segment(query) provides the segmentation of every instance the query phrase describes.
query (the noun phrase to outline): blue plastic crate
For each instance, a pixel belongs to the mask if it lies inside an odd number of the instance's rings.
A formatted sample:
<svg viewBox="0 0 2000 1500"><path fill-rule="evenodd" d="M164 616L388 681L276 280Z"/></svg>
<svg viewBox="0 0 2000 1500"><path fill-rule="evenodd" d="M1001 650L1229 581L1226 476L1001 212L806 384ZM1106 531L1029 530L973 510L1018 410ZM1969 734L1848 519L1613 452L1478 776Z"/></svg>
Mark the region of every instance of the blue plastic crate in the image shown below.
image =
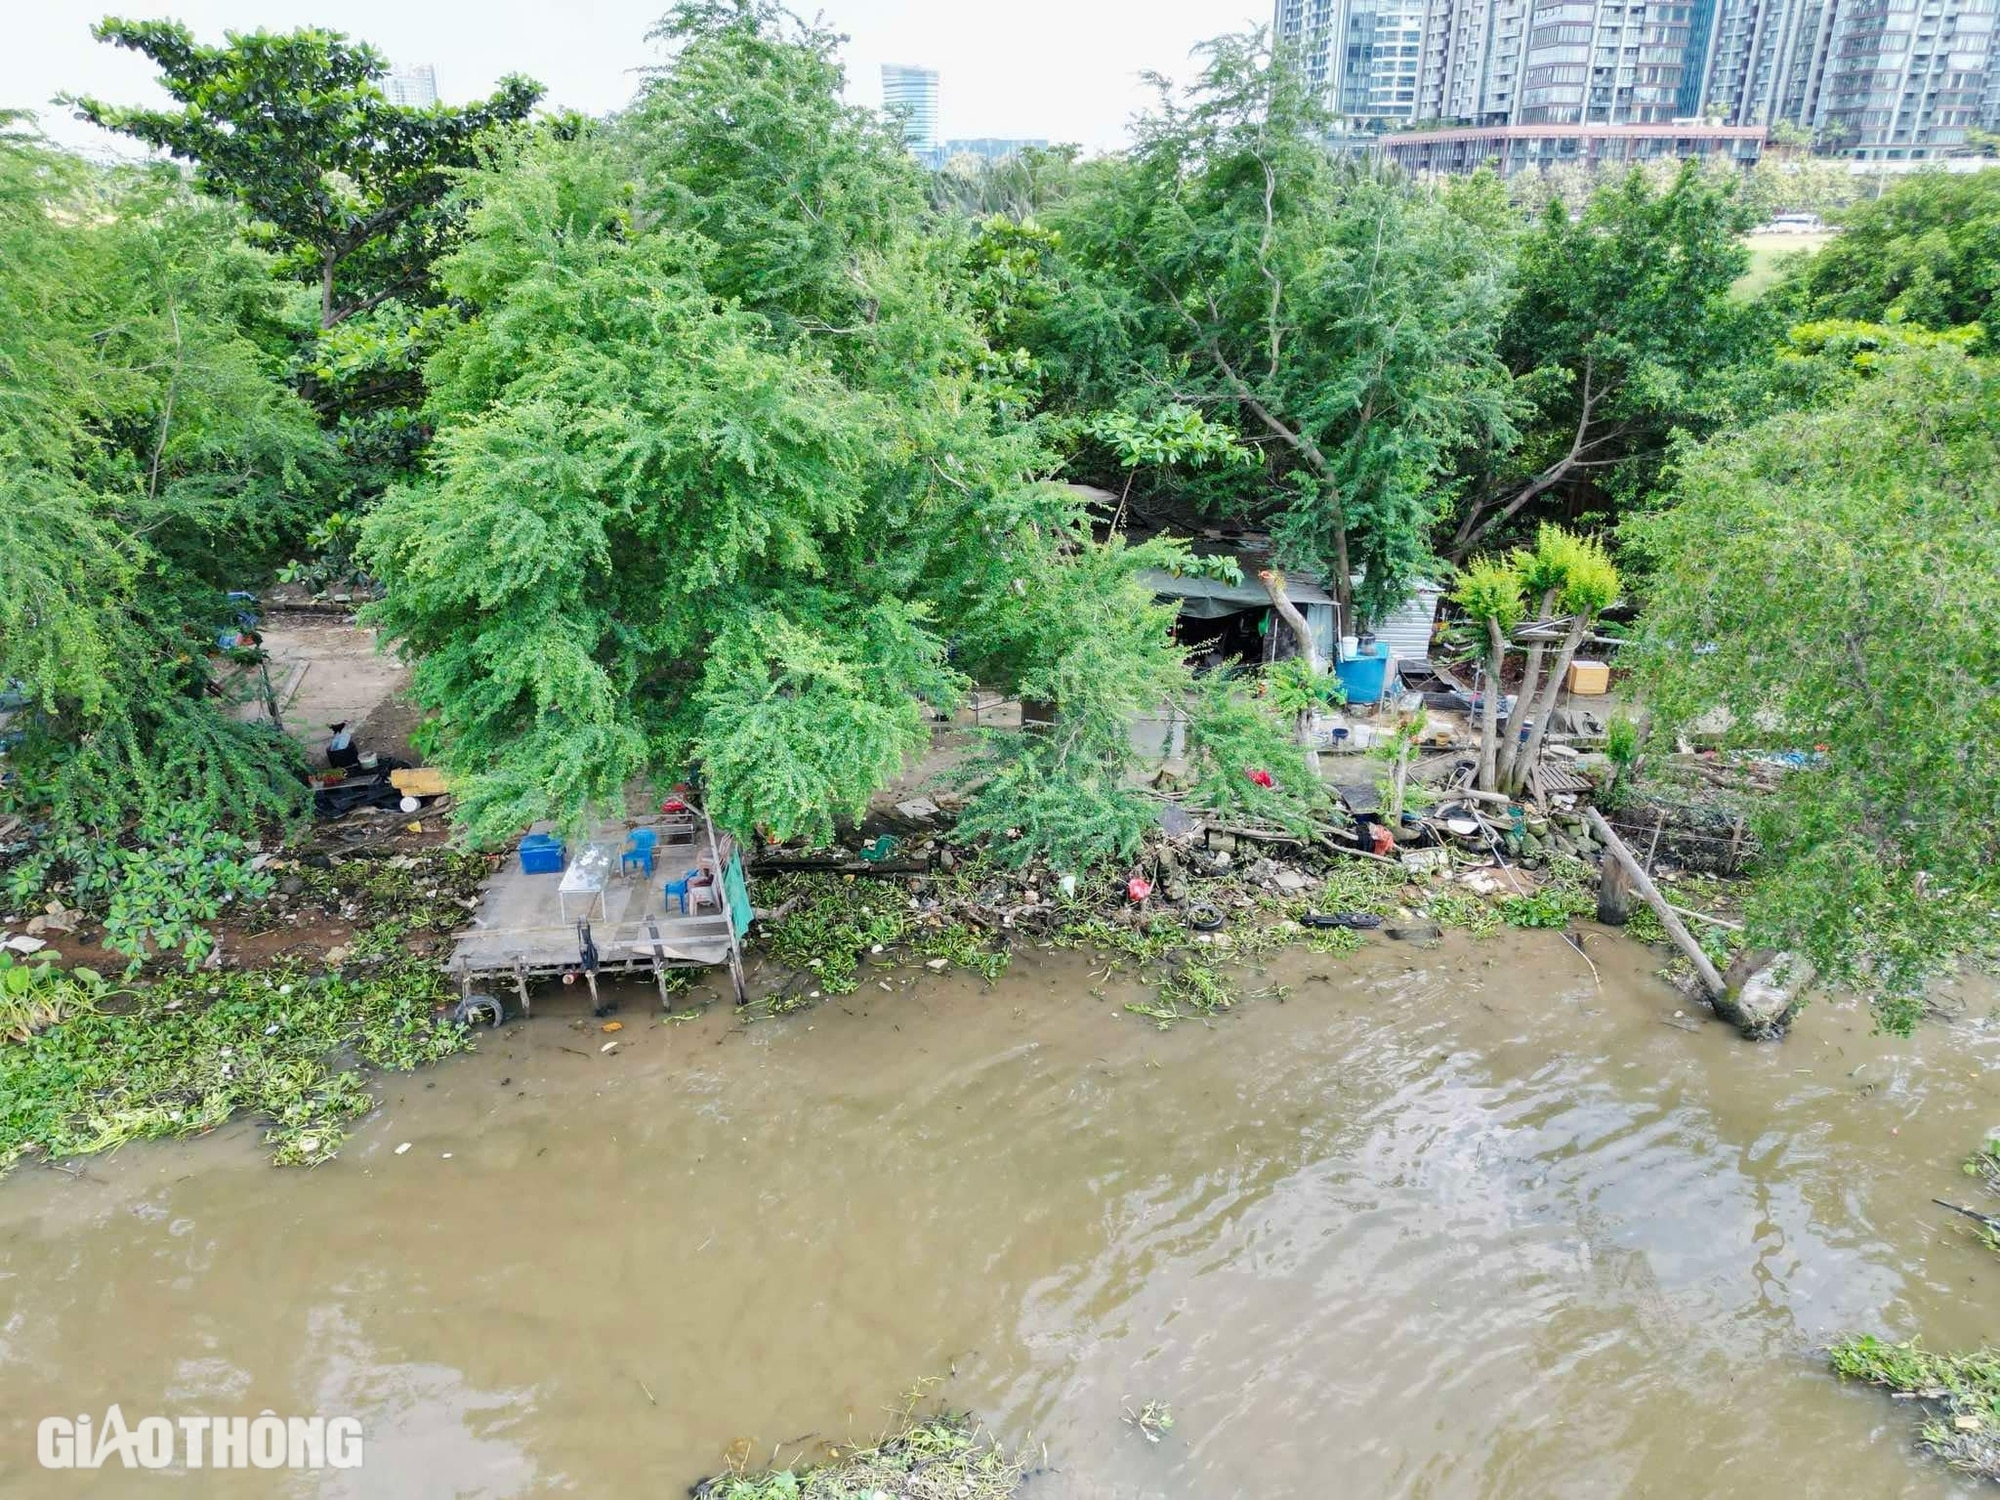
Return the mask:
<svg viewBox="0 0 2000 1500"><path fill-rule="evenodd" d="M527 874L561 874L564 868L565 852L562 840L547 834L534 834L523 838L519 846L519 855L523 872Z"/></svg>

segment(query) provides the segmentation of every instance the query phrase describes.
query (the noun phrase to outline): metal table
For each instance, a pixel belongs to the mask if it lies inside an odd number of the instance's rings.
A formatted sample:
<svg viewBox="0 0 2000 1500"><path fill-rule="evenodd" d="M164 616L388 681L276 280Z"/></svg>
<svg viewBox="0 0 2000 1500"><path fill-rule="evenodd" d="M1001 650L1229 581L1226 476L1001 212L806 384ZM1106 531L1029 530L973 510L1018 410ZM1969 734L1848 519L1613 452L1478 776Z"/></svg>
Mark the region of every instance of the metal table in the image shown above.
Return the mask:
<svg viewBox="0 0 2000 1500"><path fill-rule="evenodd" d="M564 874L558 889L560 913L565 924L571 921L567 911L567 899L573 896L587 897L585 918L595 909L608 921L608 906L605 895L615 857L609 845L592 843L583 847Z"/></svg>

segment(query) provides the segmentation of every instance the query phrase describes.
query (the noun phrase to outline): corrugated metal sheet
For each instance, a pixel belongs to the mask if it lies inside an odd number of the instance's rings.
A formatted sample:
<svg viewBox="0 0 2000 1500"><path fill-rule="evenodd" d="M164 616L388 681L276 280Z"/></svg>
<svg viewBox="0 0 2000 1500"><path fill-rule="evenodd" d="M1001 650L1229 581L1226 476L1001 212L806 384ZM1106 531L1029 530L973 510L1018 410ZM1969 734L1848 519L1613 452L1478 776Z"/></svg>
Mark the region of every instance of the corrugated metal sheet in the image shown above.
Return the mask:
<svg viewBox="0 0 2000 1500"><path fill-rule="evenodd" d="M1392 673L1396 662L1427 659L1437 605L1442 591L1431 583L1420 583L1410 601L1377 623L1373 632L1376 638L1389 646Z"/></svg>
<svg viewBox="0 0 2000 1500"><path fill-rule="evenodd" d="M1216 618L1245 610L1270 607L1270 595L1256 579L1256 569L1268 563L1246 556L1238 559L1245 581L1239 585L1200 577L1177 577L1160 570L1149 570L1139 575L1159 596L1181 598L1184 613L1193 618ZM1301 574L1287 576L1287 596L1300 607L1331 604L1331 597Z"/></svg>

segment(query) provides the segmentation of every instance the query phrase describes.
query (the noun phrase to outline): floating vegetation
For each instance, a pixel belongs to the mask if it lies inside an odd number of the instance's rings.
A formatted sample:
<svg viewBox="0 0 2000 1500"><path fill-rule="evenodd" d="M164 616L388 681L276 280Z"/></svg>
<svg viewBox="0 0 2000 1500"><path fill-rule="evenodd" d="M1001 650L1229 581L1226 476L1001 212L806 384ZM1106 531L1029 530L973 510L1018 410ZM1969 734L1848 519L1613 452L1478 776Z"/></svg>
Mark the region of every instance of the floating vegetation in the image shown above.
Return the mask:
<svg viewBox="0 0 2000 1500"><path fill-rule="evenodd" d="M1059 928L1054 936L1055 946L1069 948L1088 947L1111 952L1137 960L1142 964L1158 962L1186 949L1194 942L1195 934L1190 928L1174 918L1155 915L1142 922L1126 924L1095 916L1070 921Z"/></svg>
<svg viewBox="0 0 2000 1500"><path fill-rule="evenodd" d="M1963 1165L1964 1174L1981 1182L1990 1195L2000 1195L2000 1137L1986 1142L1984 1146L1967 1158ZM2000 1254L2000 1216L1958 1205L1945 1205L1977 1223L1979 1239L1990 1249Z"/></svg>
<svg viewBox="0 0 2000 1500"><path fill-rule="evenodd" d="M1441 892L1431 896L1425 905L1430 916L1441 928L1465 930L1474 938L1485 938L1496 934L1504 924L1501 912L1483 897L1457 892Z"/></svg>
<svg viewBox="0 0 2000 1500"><path fill-rule="evenodd" d="M1382 861L1310 856L1287 864L1267 856L1232 865L1227 852L1157 850L1139 865L1160 894L1137 906L1128 899L1129 875L1101 870L1078 879L1042 868L1004 869L981 859L901 880L826 873L779 875L759 883L762 903L778 913L764 927L765 950L795 975L782 992L755 1003L755 1014L785 1014L858 989L862 958L872 952L904 960L914 957L994 978L1007 966L1009 944L1025 939L1045 948L1080 949L1099 955L1096 982L1119 974L1159 988L1152 998L1126 1003L1125 1009L1168 1028L1183 1020L1214 1018L1243 998L1217 969L1296 945L1329 957L1349 956L1364 947L1364 933L1327 922L1327 918L1375 918L1400 935L1456 929L1483 940L1508 926L1557 930L1596 913L1596 870L1572 853L1550 852L1534 889L1505 895L1489 880L1464 884Z"/></svg>
<svg viewBox="0 0 2000 1500"><path fill-rule="evenodd" d="M1979 1179L1991 1192L2000 1193L2000 1137L1987 1142L1983 1147L1969 1156L1963 1165L1965 1175Z"/></svg>
<svg viewBox="0 0 2000 1500"><path fill-rule="evenodd" d="M1920 1433L1921 1446L1960 1472L2000 1481L2000 1350L1985 1349L1966 1355L1939 1355L1923 1349L1919 1342L1887 1343L1865 1334L1843 1339L1828 1351L1831 1368L1842 1378L1865 1381L1920 1403L1924 1418Z"/></svg>
<svg viewBox="0 0 2000 1500"><path fill-rule="evenodd" d="M861 960L871 953L936 961L994 980L1007 968L1009 953L993 946L981 928L957 918L932 888L926 901L899 882L820 873L797 873L764 878L759 887L760 901L779 915L763 923L762 944L777 962L796 971L797 979L780 994L758 1003L761 1012L776 1015L807 1008L820 997L849 995L859 989Z"/></svg>
<svg viewBox="0 0 2000 1500"><path fill-rule="evenodd" d="M0 950L0 1044L26 1042L36 1034L65 1019L93 1011L106 991L100 976L88 969L63 970L48 962L27 962Z"/></svg>
<svg viewBox="0 0 2000 1500"><path fill-rule="evenodd" d="M692 1489L692 1500L1007 1500L1018 1492L1028 1470L1025 1460L1005 1454L968 1416L946 1415L923 1421L907 1420L901 1431L876 1446L847 1453L819 1466L748 1473L732 1471L706 1480Z"/></svg>
<svg viewBox="0 0 2000 1500"><path fill-rule="evenodd" d="M274 1159L280 1165L314 1165L334 1157L345 1137L345 1123L373 1108L360 1067L407 1070L461 1051L468 1045L464 1028L441 1018L445 979L434 965L406 959L385 962L360 979L289 969L173 976L129 996L84 995L25 1041L0 1046L0 1172L32 1151L53 1158L96 1153L139 1139L191 1136L214 1129L242 1112L262 1115Z"/></svg>
<svg viewBox="0 0 2000 1500"><path fill-rule="evenodd" d="M1176 1424L1170 1407L1166 1402L1149 1401L1134 1409L1128 1399L1124 1404L1123 1421L1134 1428L1151 1443L1158 1443Z"/></svg>
<svg viewBox="0 0 2000 1500"><path fill-rule="evenodd" d="M1135 1001L1126 1003L1126 1011L1153 1019L1161 1030L1168 1030L1181 1021L1192 1019L1211 1019L1234 1006L1240 997L1235 989L1205 959L1187 958L1181 962L1161 987L1157 999L1151 1002Z"/></svg>
<svg viewBox="0 0 2000 1500"><path fill-rule="evenodd" d="M1376 863L1342 859L1334 862L1327 868L1314 895L1314 905L1322 911L1365 912L1389 917L1407 903L1406 889L1411 877L1405 872Z"/></svg>
<svg viewBox="0 0 2000 1500"><path fill-rule="evenodd" d="M1506 897L1500 904L1501 917L1508 925L1520 928L1559 930L1566 928L1574 918L1593 916L1598 905L1593 891L1597 873L1581 860L1572 856L1556 855L1550 857L1545 879L1532 894Z"/></svg>
<svg viewBox="0 0 2000 1500"><path fill-rule="evenodd" d="M476 904L493 865L486 855L437 848L382 858L343 858L319 866L299 861L273 865L271 869L295 871L298 889L288 889L292 882L282 881L272 906L316 906L330 914L366 923L395 922L408 931L451 932L465 924L469 902Z"/></svg>

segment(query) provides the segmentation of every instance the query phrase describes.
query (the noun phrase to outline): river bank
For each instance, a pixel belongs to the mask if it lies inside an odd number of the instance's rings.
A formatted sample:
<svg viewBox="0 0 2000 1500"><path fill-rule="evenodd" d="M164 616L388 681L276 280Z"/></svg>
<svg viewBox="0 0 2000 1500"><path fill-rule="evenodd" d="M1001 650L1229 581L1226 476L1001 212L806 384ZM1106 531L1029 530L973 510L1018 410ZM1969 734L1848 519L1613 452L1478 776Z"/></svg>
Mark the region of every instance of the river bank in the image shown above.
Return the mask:
<svg viewBox="0 0 2000 1500"><path fill-rule="evenodd" d="M82 919L66 920L65 950L46 946L26 963L0 952L0 1038L14 1042L0 1051L0 1173L22 1158L89 1155L133 1140L201 1134L242 1113L257 1119L279 1164L319 1166L339 1154L347 1122L371 1107L364 1068L409 1069L465 1049L487 1021L522 1018L514 995L460 997L441 967L453 933L480 920L480 890L498 857L455 852L414 824L366 856L302 852L273 859L264 871L272 889L216 925L208 959L196 970L162 960L112 983L89 966ZM1148 851L1146 869L1172 899L1142 899L1111 871L1079 879L938 854L905 874L792 873L765 877L743 1014L762 1019L811 1008L869 981L888 991L947 969L998 979L1017 954L1065 948L1090 954L1098 978L1135 977L1152 991L1124 1007L1162 1027L1213 1020L1247 997L1282 998L1285 987L1245 983L1243 965L1291 944L1333 959L1359 951L1369 931L1421 945L1457 928L1482 937L1512 926L1564 928L1594 905L1581 861L1552 859L1542 871L1422 871L1325 854L1287 864L1161 843ZM660 977L660 993L636 1009L643 1018L689 985L691 969ZM1570 934L1578 962L1589 968L1588 935Z"/></svg>
<svg viewBox="0 0 2000 1500"><path fill-rule="evenodd" d="M613 1052L573 991L435 1069L391 1077L337 1162L313 1172L270 1172L246 1123L186 1145L132 1147L68 1176L24 1166L0 1194L0 1491L32 1497L76 1492L29 1466L34 1412L99 1410L354 1411L371 1444L360 1478L324 1475L304 1493L521 1495L562 1482L590 1493L669 1493L719 1470L739 1438L752 1468L875 1437L919 1378L1010 1443L1049 1446L1030 1496L1319 1496L1335 1470L1352 1494L1773 1493L1955 1494L1953 1476L1916 1458L1903 1410L1828 1375L1816 1348L1850 1327L1957 1348L2000 1339L2000 1273L1989 1253L1930 1209L1986 1126L2000 1040L1980 1021L1884 1043L1861 1011L1828 1004L1780 1047L1755 1047L1695 1017L1643 947L1596 941L1597 983L1554 932L1512 932L1425 949L1379 944L1337 961L1293 947L1263 957L1255 983L1288 991L1217 1026L1161 1030L1123 1007L1146 989L1061 950L1026 952L995 982L916 969L797 1014L747 1020L722 999L685 1020L657 1023L635 992ZM1168 1402L1176 1428L1154 1445L1121 1420L1126 1403ZM151 1493L142 1475L111 1474L92 1493Z"/></svg>

